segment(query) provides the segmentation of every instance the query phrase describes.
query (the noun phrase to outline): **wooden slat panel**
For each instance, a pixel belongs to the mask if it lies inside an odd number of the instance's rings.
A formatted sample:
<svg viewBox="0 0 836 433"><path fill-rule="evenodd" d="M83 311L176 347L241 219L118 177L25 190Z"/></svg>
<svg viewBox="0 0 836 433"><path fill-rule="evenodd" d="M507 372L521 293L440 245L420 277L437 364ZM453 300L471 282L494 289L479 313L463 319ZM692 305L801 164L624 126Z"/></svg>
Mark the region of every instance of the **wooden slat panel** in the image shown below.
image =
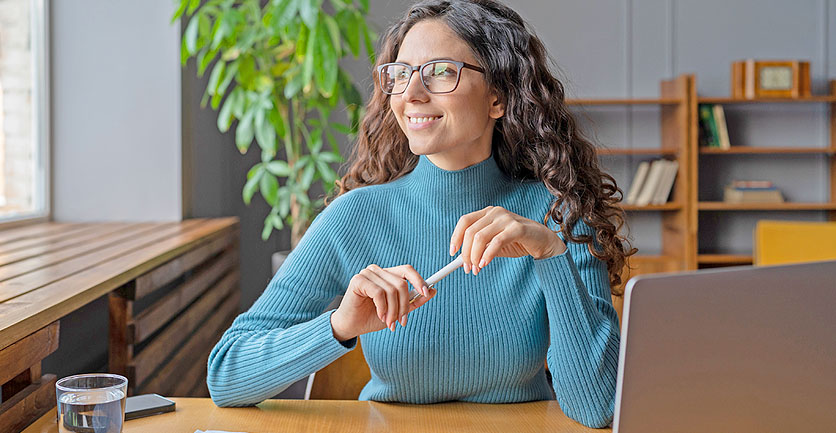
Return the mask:
<svg viewBox="0 0 836 433"><path fill-rule="evenodd" d="M96 226L91 224L80 224L65 228L64 230L58 231L38 237L34 237L22 239L5 243L0 248L4 253L8 253L29 248L35 246L52 242L58 242L69 237L81 235L96 230Z"/></svg>
<svg viewBox="0 0 836 433"><path fill-rule="evenodd" d="M41 365L40 361L36 364L31 366L14 378L2 385L2 391L0 391L0 395L2 395L4 399L7 399L21 391L30 385L39 381L41 377Z"/></svg>
<svg viewBox="0 0 836 433"><path fill-rule="evenodd" d="M212 348L237 314L240 300L240 291L235 291L216 311L213 315L206 320L205 325L200 328L165 366L159 370L149 382L137 388L143 393L150 392L161 392L164 396L179 379L181 372L197 360L204 354L210 352Z"/></svg>
<svg viewBox="0 0 836 433"><path fill-rule="evenodd" d="M17 342L1 350L0 351L0 385L5 383L27 369L36 364L40 364L41 360L56 350L58 346L59 338L59 322L53 322L53 323L37 331Z"/></svg>
<svg viewBox="0 0 836 433"><path fill-rule="evenodd" d="M55 239L35 244L27 248L10 252L6 252L0 245L0 266L8 265L25 259L38 256L92 240L109 233L136 225L137 224L115 223L102 223L102 224L94 226L94 230L87 230L80 232L75 232L61 239Z"/></svg>
<svg viewBox="0 0 836 433"><path fill-rule="evenodd" d="M213 255L234 243L238 236L237 232L232 232L225 236L215 238L196 248L176 258L146 274L137 278L135 286L135 292L129 298L136 300L140 299L174 280L185 272L192 269Z"/></svg>
<svg viewBox="0 0 836 433"><path fill-rule="evenodd" d="M203 354L194 362L187 366L187 370L180 375L177 382L174 383L165 394L174 397L191 397L191 390L202 383L206 384L206 378L207 364L210 350L205 350ZM228 320L227 327L231 324L232 320Z"/></svg>
<svg viewBox="0 0 836 433"><path fill-rule="evenodd" d="M137 224L135 225L121 225L111 229L98 232L87 233L84 237L70 240L74 245L52 252L46 251L28 258L17 260L13 263L0 266L0 281L5 281L32 271L59 263L66 260L94 252L104 247L110 246L149 233L153 233L153 230L159 230L159 224ZM37 248L29 249L10 254L5 259L10 260L20 258L15 256L30 254L32 250L42 249L47 250L48 246Z"/></svg>
<svg viewBox="0 0 836 433"><path fill-rule="evenodd" d="M188 396L193 397L201 398L210 397L207 384L205 379L206 377L206 363L204 363L203 368L203 380L201 380L189 391ZM208 353L207 355L207 361L208 359Z"/></svg>
<svg viewBox="0 0 836 433"><path fill-rule="evenodd" d="M223 275L227 270L238 263L237 249L231 249L207 263L203 264L195 275L161 299L143 311L128 323L128 331L127 335L129 344L137 344L143 341L175 316L182 310L196 299Z"/></svg>
<svg viewBox="0 0 836 433"><path fill-rule="evenodd" d="M227 231L238 229L237 218L220 218L203 221L189 229L184 228L174 234L145 247L90 268L37 290L20 296L11 301L0 303L0 349L1 349L114 289L121 286L198 244L208 236L224 235Z"/></svg>
<svg viewBox="0 0 836 433"><path fill-rule="evenodd" d="M83 225L79 223L57 223L52 222L5 229L0 232L0 251L4 244L18 240L29 238L34 238L47 235L66 230L70 228Z"/></svg>
<svg viewBox="0 0 836 433"><path fill-rule="evenodd" d="M129 376L137 383L142 383L163 363L168 356L176 351L179 346L197 329L228 294L237 288L240 276L237 270L225 277L212 288L191 307L173 322L138 354L134 358L128 367Z"/></svg>
<svg viewBox="0 0 836 433"><path fill-rule="evenodd" d="M56 375L49 374L42 376L39 382L29 386L0 405L0 433L14 433L19 432L56 406L56 396L55 391Z"/></svg>
<svg viewBox="0 0 836 433"><path fill-rule="evenodd" d="M165 224L165 228L160 229L141 237L136 237L111 246L105 247L71 259L0 282L0 303L5 302L13 298L42 287L94 266L105 263L136 250L153 245L171 236L175 235L196 225L196 222L186 222L181 225L177 223L171 223Z"/></svg>
<svg viewBox="0 0 836 433"><path fill-rule="evenodd" d="M133 346L127 343L127 324L132 318L133 302L127 299L116 291L114 291L108 294L109 312L109 343L108 348L109 372L125 376L127 373L127 365L130 361L133 355ZM133 385L129 380L129 386Z"/></svg>

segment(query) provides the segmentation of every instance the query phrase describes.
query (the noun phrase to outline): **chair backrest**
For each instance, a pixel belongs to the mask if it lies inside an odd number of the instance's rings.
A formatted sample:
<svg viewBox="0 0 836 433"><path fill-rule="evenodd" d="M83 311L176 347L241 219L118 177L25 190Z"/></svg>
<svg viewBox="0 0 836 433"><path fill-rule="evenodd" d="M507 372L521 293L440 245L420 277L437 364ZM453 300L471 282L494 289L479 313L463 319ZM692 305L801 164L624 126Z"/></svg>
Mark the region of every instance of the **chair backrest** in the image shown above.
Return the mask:
<svg viewBox="0 0 836 433"><path fill-rule="evenodd" d="M760 220L756 226L754 236L755 253L754 260L754 265L771 265L818 261L836 259L836 222L809 222Z"/></svg>
<svg viewBox="0 0 836 433"><path fill-rule="evenodd" d="M313 399L342 400L357 400L363 387L371 379L370 370L364 357L359 338L355 349L344 355L313 375L313 380L308 398Z"/></svg>

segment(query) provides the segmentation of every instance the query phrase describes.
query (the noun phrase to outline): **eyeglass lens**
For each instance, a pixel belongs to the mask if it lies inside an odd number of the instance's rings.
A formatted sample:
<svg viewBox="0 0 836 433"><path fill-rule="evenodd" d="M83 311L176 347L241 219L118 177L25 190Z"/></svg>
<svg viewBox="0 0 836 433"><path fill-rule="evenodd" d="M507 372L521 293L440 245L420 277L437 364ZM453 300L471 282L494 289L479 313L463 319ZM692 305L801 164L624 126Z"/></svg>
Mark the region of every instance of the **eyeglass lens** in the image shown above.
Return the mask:
<svg viewBox="0 0 836 433"><path fill-rule="evenodd" d="M421 79L428 90L433 93L444 93L454 91L458 80L458 68L455 64L448 62L432 62L423 66L420 72ZM387 93L392 93L396 94L404 92L411 78L411 69L401 64L386 64L381 70L380 82L383 91Z"/></svg>

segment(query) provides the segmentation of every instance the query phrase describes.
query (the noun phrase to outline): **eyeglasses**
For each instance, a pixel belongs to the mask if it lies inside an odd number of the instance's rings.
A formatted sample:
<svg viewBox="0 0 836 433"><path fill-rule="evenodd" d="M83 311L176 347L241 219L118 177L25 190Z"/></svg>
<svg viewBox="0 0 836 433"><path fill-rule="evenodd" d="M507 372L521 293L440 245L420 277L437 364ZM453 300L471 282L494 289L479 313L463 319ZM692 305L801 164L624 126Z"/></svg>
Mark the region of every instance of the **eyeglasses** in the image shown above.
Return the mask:
<svg viewBox="0 0 836 433"><path fill-rule="evenodd" d="M460 70L467 68L483 73L484 69L478 66L462 62L450 60L438 60L428 62L418 66L413 66L399 62L383 64L377 67L380 88L386 94L393 95L402 94L408 86L414 71L420 71L421 81L427 91L434 94L450 93L456 89L461 77Z"/></svg>

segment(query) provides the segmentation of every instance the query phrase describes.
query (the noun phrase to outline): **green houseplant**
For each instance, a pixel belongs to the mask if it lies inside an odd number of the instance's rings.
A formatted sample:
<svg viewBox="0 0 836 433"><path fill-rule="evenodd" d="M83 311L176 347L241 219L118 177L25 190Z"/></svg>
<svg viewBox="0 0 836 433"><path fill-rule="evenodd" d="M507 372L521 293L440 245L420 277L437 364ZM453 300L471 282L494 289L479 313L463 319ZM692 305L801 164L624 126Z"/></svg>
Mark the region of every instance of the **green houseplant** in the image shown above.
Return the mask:
<svg viewBox="0 0 836 433"><path fill-rule="evenodd" d="M357 58L363 43L370 62L374 63L373 41L376 37L365 22L369 7L369 0L327 0L269 0L180 0L172 21L182 17L187 22L182 39L181 60L184 66L189 58L195 57L199 77L212 66L201 105L209 103L218 113L217 126L222 133L234 129L236 147L244 155L254 140L261 152L261 161L249 169L242 195L248 205L257 191L272 208L265 219L262 238L266 240L274 229L291 225L291 248L295 247L323 203L323 198L313 199L309 190L319 181L326 193L331 191L338 176L330 164L342 162L335 134L355 135L362 109L362 99L351 78L339 65L339 60L350 54ZM348 115L345 123L331 121L331 113L343 104Z"/></svg>

